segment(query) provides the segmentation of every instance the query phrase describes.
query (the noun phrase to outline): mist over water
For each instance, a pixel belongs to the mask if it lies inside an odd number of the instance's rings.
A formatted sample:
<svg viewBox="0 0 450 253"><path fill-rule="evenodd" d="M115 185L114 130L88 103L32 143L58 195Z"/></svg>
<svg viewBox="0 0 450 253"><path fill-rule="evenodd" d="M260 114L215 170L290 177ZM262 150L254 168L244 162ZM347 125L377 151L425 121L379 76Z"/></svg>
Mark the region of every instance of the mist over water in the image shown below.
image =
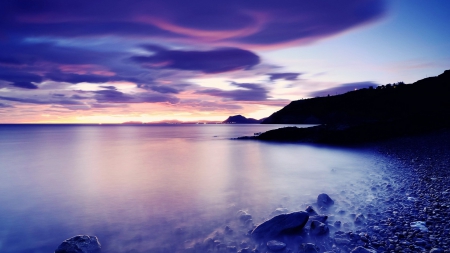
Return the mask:
<svg viewBox="0 0 450 253"><path fill-rule="evenodd" d="M315 203L317 195L323 192L328 193L342 207L357 208L349 197L360 196L358 201L362 203L371 202L372 195L357 193L368 187L367 182L380 178L379 172L380 157L368 150L309 145L230 140L230 138L282 127L281 125L196 125L150 126L3 126L0 130L0 252L52 252L63 240L78 234L97 235L105 252L160 252L183 249L228 225L235 230L236 240L242 240L240 232L250 229L236 222L236 211L244 210L251 214L255 225L267 219L276 208L282 207L292 211L303 210L309 204Z"/></svg>

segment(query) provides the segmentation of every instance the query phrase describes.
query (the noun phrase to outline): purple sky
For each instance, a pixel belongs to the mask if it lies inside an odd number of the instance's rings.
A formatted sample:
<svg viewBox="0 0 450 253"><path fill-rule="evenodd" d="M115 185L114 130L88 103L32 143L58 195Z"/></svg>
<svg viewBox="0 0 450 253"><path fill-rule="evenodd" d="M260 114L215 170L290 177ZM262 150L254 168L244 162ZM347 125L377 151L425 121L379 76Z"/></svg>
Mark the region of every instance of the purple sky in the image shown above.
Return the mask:
<svg viewBox="0 0 450 253"><path fill-rule="evenodd" d="M222 120L230 115L241 114L249 117L260 118L268 116L293 100L310 97L343 93L350 90L400 81L409 82L432 75L436 75L450 68L450 30L444 26L450 22L446 11L450 6L447 1L424 2L418 0L389 2L377 0L309 1L288 0L284 1L262 0L255 1L157 0L148 1L88 0L2 0L0 4L0 123L32 122L117 123L126 121L195 120Z"/></svg>

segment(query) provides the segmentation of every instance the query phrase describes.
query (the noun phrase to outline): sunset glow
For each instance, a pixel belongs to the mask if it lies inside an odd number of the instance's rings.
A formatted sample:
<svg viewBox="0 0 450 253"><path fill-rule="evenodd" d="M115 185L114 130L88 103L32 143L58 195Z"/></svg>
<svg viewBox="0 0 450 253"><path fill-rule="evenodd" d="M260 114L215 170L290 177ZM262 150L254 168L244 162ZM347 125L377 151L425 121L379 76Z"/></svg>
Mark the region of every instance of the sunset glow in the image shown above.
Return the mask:
<svg viewBox="0 0 450 253"><path fill-rule="evenodd" d="M1 1L0 9L0 123L120 123L130 121L150 122L170 120L187 121L221 121L231 115L241 114L253 118L267 117L293 100L338 93L401 81L409 83L427 76L437 75L450 67L450 30L445 27L450 21L446 11L450 6L448 2L360 0L330 1L319 4L309 1L241 1L235 0L217 3L200 0L186 2L177 0L167 1L71 1L46 0L42 1Z"/></svg>

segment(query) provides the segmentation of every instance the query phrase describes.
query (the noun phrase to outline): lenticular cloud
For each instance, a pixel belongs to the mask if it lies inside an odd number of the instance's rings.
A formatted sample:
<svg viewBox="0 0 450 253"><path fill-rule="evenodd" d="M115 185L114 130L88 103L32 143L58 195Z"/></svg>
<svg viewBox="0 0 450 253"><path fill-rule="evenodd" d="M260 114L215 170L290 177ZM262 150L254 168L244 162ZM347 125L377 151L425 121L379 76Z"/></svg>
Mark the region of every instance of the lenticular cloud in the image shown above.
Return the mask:
<svg viewBox="0 0 450 253"><path fill-rule="evenodd" d="M112 35L134 37L156 37L210 43L228 43L238 46L270 46L295 41L308 42L332 35L378 19L385 13L385 2L381 0L306 1L291 0L279 1L268 0L248 1L237 0L221 1L199 0L154 0L150 1L130 0L101 0L93 1L83 0L71 1L49 0L6 0L0 2L0 17L1 35L70 37L77 36L103 36Z"/></svg>

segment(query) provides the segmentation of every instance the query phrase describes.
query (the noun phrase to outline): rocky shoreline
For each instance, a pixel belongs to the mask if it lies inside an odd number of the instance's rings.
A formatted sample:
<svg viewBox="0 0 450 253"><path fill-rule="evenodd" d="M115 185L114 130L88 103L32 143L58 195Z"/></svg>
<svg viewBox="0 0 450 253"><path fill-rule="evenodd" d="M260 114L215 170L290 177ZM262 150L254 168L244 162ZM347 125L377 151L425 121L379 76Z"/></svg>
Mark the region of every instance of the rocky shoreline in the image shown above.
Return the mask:
<svg viewBox="0 0 450 253"><path fill-rule="evenodd" d="M365 147L376 151L386 158L380 161L380 173L374 172L366 186L357 193L341 192L355 198L355 202L350 203L334 202L328 196L319 195L316 203L311 203L305 210L293 212L284 208L278 208L269 220L257 225L251 214L243 210L236 213L235 220L228 222L205 238L195 238L185 241L183 248L172 248L168 251L161 248L154 252L180 252L192 253L196 252L265 253L275 252L286 253L320 253L324 252L345 253L417 252L450 253L450 171L448 167L450 163L450 130L420 136L399 138L372 144ZM298 222L297 218L307 216L307 222ZM297 220L293 223L286 218L291 214ZM354 203L363 198L368 199L366 202ZM280 224L284 225L287 229L280 229Z"/></svg>

